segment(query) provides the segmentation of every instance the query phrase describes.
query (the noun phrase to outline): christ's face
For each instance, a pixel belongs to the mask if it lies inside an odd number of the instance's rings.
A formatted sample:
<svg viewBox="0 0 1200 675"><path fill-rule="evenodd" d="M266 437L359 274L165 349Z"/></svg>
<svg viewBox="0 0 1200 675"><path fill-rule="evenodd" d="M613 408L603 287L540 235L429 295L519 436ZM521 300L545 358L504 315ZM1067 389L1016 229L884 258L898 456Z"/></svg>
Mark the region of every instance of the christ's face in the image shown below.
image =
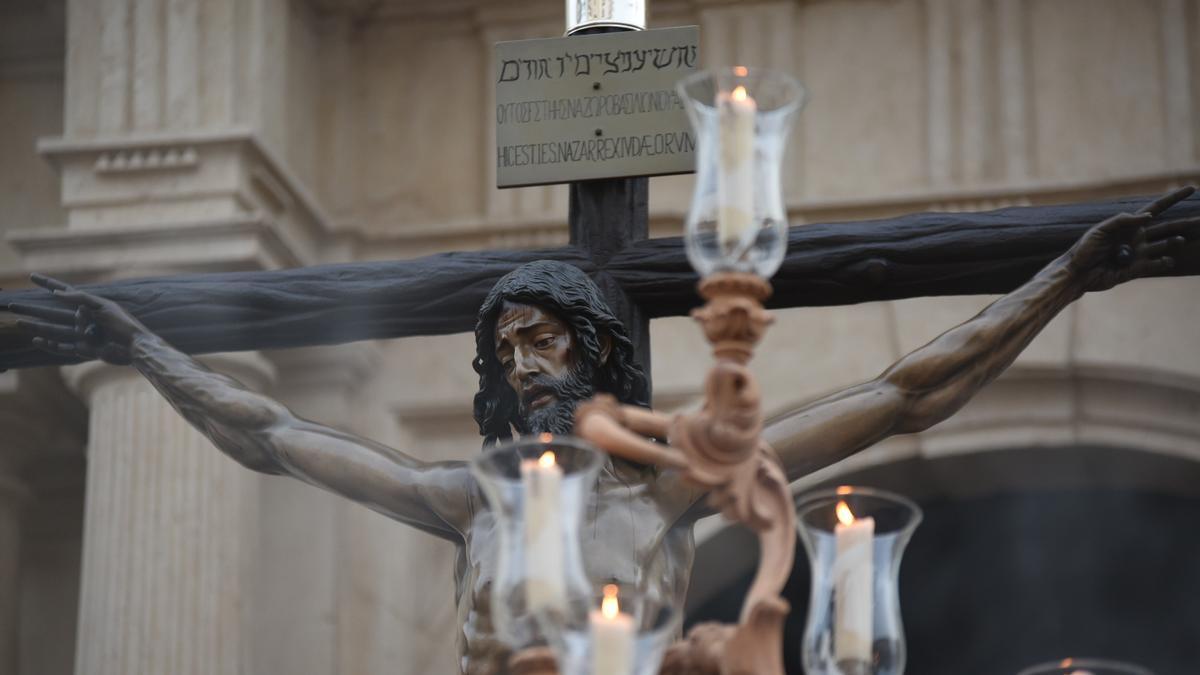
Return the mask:
<svg viewBox="0 0 1200 675"><path fill-rule="evenodd" d="M503 368L506 380L517 396L519 417L518 430L523 433L547 432L565 434L571 431L575 406L594 393L592 374L577 352L577 342L569 325L552 313L537 306L507 302L502 305L495 327L495 355Z"/></svg>

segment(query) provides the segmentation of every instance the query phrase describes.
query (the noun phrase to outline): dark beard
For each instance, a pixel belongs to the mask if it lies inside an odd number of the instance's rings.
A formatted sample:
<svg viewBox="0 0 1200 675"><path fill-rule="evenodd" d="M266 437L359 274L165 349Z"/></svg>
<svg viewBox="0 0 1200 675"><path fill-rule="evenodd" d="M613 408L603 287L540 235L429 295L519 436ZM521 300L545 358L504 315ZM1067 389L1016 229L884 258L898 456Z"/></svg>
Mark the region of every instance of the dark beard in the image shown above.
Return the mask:
<svg viewBox="0 0 1200 675"><path fill-rule="evenodd" d="M549 389L554 395L553 403L536 410L528 410L523 398L519 400L517 417L513 420L513 425L521 435L526 435L546 432L559 435L570 435L573 431L575 411L579 404L595 395L595 387L593 383L593 369L585 364L580 364L569 369L563 376L556 378L544 375L533 376L532 383Z"/></svg>

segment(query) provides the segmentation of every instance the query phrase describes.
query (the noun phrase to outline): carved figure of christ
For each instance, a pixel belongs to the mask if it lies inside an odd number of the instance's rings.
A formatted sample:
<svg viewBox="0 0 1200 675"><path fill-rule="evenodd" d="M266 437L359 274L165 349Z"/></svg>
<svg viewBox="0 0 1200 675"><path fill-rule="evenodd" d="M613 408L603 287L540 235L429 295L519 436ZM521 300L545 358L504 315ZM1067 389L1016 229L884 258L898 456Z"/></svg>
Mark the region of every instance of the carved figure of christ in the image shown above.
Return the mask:
<svg viewBox="0 0 1200 675"><path fill-rule="evenodd" d="M166 343L115 302L36 274L33 280L53 293L55 304L11 304L10 311L27 316L20 323L38 347L68 358L96 358L137 368L181 414L221 450L253 471L288 475L339 494L457 545L456 594L462 626L458 641L464 673L500 673L506 652L493 638L488 593L496 562L497 524L464 462L423 462L375 442L299 418L278 403L208 369ZM1181 189L1136 212L1117 215L1090 229L1075 245L1022 286L989 305L980 314L905 357L875 379L809 404L768 424L764 433L793 479L848 456L890 435L920 431L948 417L1004 370L1055 315L1084 292L1103 290L1136 277L1163 273L1173 265L1171 251L1200 234L1200 217L1155 224L1154 217L1191 193ZM626 404L648 405L649 389L645 374L635 362L633 343L593 282L580 270L564 263L541 261L524 265L502 278L484 301L477 320L474 367L481 379L474 412L486 445L518 433L569 432L575 407L596 392L610 393ZM597 482L582 542L590 576L641 586L683 602L694 555L693 523L706 512L702 494L674 473L609 458Z"/></svg>

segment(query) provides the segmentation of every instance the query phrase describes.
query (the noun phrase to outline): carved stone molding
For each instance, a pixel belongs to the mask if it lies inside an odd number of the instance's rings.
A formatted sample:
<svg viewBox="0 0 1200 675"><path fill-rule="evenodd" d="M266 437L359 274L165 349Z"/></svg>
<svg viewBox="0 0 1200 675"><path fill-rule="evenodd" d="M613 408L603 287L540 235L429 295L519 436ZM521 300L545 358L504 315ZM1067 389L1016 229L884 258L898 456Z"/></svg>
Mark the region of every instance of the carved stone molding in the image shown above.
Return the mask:
<svg viewBox="0 0 1200 675"><path fill-rule="evenodd" d="M124 151L102 152L96 160L94 167L97 174L145 171L164 171L195 168L200 164L195 148L190 146L169 146Z"/></svg>
<svg viewBox="0 0 1200 675"><path fill-rule="evenodd" d="M325 262L333 232L332 224L310 192L253 130L236 128L215 132L146 133L123 134L95 139L50 138L39 141L38 150L62 175L62 202L68 213L68 231L115 234L121 231L187 229L204 222L259 221L274 231L275 237L290 253L278 262L285 265ZM42 229L15 232L9 236L18 248L45 248L60 240L53 230Z"/></svg>
<svg viewBox="0 0 1200 675"><path fill-rule="evenodd" d="M133 229L110 227L83 230L59 229L18 230L8 234L7 240L21 256L25 269L74 280L78 279L135 277L183 271L208 272L277 269L305 264L270 219L255 215L203 221L146 226Z"/></svg>

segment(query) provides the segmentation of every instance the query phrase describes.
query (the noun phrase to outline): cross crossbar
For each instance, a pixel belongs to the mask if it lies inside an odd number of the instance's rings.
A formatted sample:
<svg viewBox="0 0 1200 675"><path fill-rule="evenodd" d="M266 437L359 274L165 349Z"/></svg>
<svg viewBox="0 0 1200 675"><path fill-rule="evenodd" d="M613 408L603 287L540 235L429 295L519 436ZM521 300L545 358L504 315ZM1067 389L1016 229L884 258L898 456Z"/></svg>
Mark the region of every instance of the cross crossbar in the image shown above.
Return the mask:
<svg viewBox="0 0 1200 675"><path fill-rule="evenodd" d="M480 302L497 279L520 264L537 259L554 259L578 265L612 295L617 291L646 318L683 315L700 302L694 290L697 277L688 264L680 237L641 240L631 237L621 248L613 247L600 255L578 246L539 250L442 253L405 261L348 263L283 270L159 277L89 285L82 288L120 302L151 329L185 352L198 353L326 345L365 340L473 331ZM772 282L776 291L766 305L775 308L846 304L913 297L1007 292L1027 280L1039 268L1066 250L1088 227L1116 213L1141 208L1151 197L1130 198L1059 206L1017 207L979 213L925 213L880 220L795 226L790 229L787 257ZM64 359L34 349L7 315L0 322L0 369L63 364ZM1170 275L1200 275L1200 242L1189 242ZM0 303L53 303L41 289L0 292ZM1200 217L1200 194L1171 208L1168 218Z"/></svg>

